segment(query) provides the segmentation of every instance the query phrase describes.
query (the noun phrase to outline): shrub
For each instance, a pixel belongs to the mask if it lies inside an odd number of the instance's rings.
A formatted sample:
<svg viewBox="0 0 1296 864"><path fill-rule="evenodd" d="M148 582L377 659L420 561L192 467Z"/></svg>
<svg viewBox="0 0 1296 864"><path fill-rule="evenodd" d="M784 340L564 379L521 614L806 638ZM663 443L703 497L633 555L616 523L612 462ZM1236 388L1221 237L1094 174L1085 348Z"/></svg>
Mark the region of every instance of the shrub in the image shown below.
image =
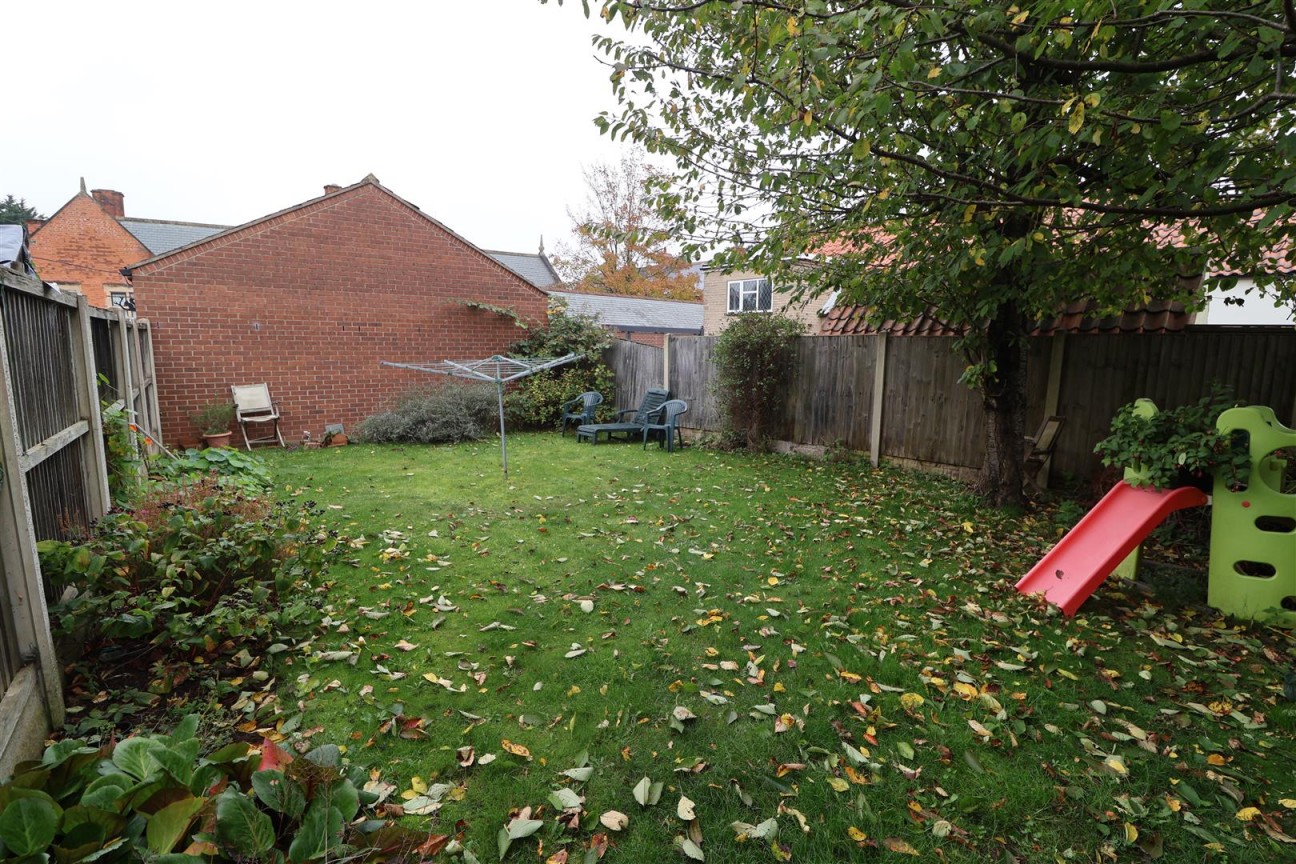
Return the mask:
<svg viewBox="0 0 1296 864"><path fill-rule="evenodd" d="M98 522L94 536L86 542L41 541L41 570L56 589L72 585L76 592L63 591L68 599L50 609L59 635L89 633L106 641L141 640L169 654L209 652L228 640L250 649L269 643L283 631L313 621L317 616L309 587L324 565L325 554L335 540L311 531L308 513L221 487L214 476L195 483L157 488L143 497L133 510L111 514Z"/></svg>
<svg viewBox="0 0 1296 864"><path fill-rule="evenodd" d="M428 834L395 828L371 809L380 795L364 790L368 772L344 764L338 747L325 744L297 758L267 740L259 749L245 742L230 743L201 758L197 718L187 717L172 734L135 735L100 749L76 740L63 740L47 748L39 761L19 763L11 780L0 786L0 836L5 860L74 862L81 861L122 862L151 861L190 864L205 861L226 862L336 860L418 860Z"/></svg>
<svg viewBox="0 0 1296 864"><path fill-rule="evenodd" d="M110 496L115 506L124 506L141 491L140 461L133 443L128 413L122 404L106 402L101 403L101 418Z"/></svg>
<svg viewBox="0 0 1296 864"><path fill-rule="evenodd" d="M224 448L206 448L201 450L191 449L172 459L158 462L153 469L157 478L174 483L197 480L211 474L221 488L233 488L245 494L259 494L268 490L271 485L271 475L263 459L243 450Z"/></svg>
<svg viewBox="0 0 1296 864"><path fill-rule="evenodd" d="M745 446L752 449L760 448L776 431L785 403L797 338L804 329L801 323L780 315L746 314L735 317L716 340L714 358L718 372L713 387L721 413L723 437L733 446Z"/></svg>
<svg viewBox="0 0 1296 864"><path fill-rule="evenodd" d="M510 346L511 355L519 357L559 357L571 353L584 354L584 359L533 375L521 380L508 396L507 409L510 424L521 427L552 428L559 423L564 403L587 391L597 391L610 400L614 382L613 373L603 360L603 353L611 343L611 335L590 317L558 313L551 315L547 328L534 331L526 338Z"/></svg>
<svg viewBox="0 0 1296 864"><path fill-rule="evenodd" d="M1227 483L1245 483L1249 469L1249 455L1244 443L1232 436L1219 433L1215 425L1219 415L1238 403L1226 389L1215 387L1210 394L1191 404L1165 411L1148 412L1136 402L1121 407L1113 418L1110 435L1095 446L1094 452L1101 456L1103 465L1134 469L1131 485L1165 489L1208 482L1213 471L1222 471Z"/></svg>
<svg viewBox="0 0 1296 864"><path fill-rule="evenodd" d="M199 429L203 435L219 435L229 431L229 427L235 416L236 406L232 403L212 403L198 408L190 416L192 421Z"/></svg>
<svg viewBox="0 0 1296 864"><path fill-rule="evenodd" d="M452 443L485 437L494 429L498 415L497 394L493 385L448 381L440 386L421 386L403 393L389 410L367 417L356 427L357 440L372 443Z"/></svg>

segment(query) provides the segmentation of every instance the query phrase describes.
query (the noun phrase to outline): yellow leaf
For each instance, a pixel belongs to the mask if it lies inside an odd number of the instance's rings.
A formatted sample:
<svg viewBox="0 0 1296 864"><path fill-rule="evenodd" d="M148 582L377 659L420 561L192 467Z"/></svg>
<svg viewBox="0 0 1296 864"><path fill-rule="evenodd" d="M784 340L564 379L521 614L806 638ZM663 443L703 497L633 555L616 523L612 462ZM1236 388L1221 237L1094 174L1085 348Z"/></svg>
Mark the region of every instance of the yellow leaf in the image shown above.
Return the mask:
<svg viewBox="0 0 1296 864"><path fill-rule="evenodd" d="M1068 131L1074 135L1081 129L1084 123L1085 111L1085 106L1084 102L1077 102L1072 111L1068 123Z"/></svg>
<svg viewBox="0 0 1296 864"><path fill-rule="evenodd" d="M850 766L847 765L843 767L847 777L852 784L859 785L867 785L869 782L867 778Z"/></svg>
<svg viewBox="0 0 1296 864"><path fill-rule="evenodd" d="M1226 759L1220 754L1216 753L1208 754L1207 761L1209 765L1216 766L1222 766L1226 764Z"/></svg>
<svg viewBox="0 0 1296 864"><path fill-rule="evenodd" d="M862 843L867 840L867 835L855 826L850 826L848 829L848 836L854 841L858 843Z"/></svg>
<svg viewBox="0 0 1296 864"><path fill-rule="evenodd" d="M834 791L840 793L848 791L850 787L849 783L841 778L833 776L827 779L827 782Z"/></svg>
<svg viewBox="0 0 1296 864"><path fill-rule="evenodd" d="M566 696L570 697L580 693L582 689L577 685L572 685L567 692Z"/></svg>
<svg viewBox="0 0 1296 864"><path fill-rule="evenodd" d="M975 529L973 523L970 521L965 521L962 523L962 527L965 532L970 534L974 532ZM1041 237L1036 239L1042 239L1042 235Z"/></svg>
<svg viewBox="0 0 1296 864"><path fill-rule="evenodd" d="M1251 806L1238 810L1234 817L1239 821L1250 822L1262 813L1257 807Z"/></svg>
<svg viewBox="0 0 1296 864"><path fill-rule="evenodd" d="M1128 776L1129 771L1122 757L1115 755L1111 755L1106 758L1103 764L1119 776Z"/></svg>
<svg viewBox="0 0 1296 864"><path fill-rule="evenodd" d="M511 754L525 759L529 762L532 757L528 748L522 745L516 744L507 739L501 740L501 747L507 752Z"/></svg>
<svg viewBox="0 0 1296 864"><path fill-rule="evenodd" d="M1136 827L1129 823L1124 823L1124 830L1126 842L1131 844L1137 841L1139 833Z"/></svg>
<svg viewBox="0 0 1296 864"><path fill-rule="evenodd" d="M901 695L900 700L902 707L907 711L912 711L922 707L925 701L921 695L907 692Z"/></svg>
<svg viewBox="0 0 1296 864"><path fill-rule="evenodd" d="M850 672L846 670L838 670L839 677L851 683L857 683L861 681L863 677L858 674Z"/></svg>
<svg viewBox="0 0 1296 864"><path fill-rule="evenodd" d="M1167 796L1165 800L1167 805L1172 812L1180 812L1182 808L1182 802L1177 798Z"/></svg>
<svg viewBox="0 0 1296 864"><path fill-rule="evenodd" d="M887 849L893 852L915 856L919 855L918 851L906 841L900 838L884 838L883 844Z"/></svg>
<svg viewBox="0 0 1296 864"><path fill-rule="evenodd" d="M780 585L778 577L770 576L766 581L769 586L777 586L779 583Z"/></svg>
<svg viewBox="0 0 1296 864"><path fill-rule="evenodd" d="M776 682L772 688L773 692L780 693L787 691L785 687L781 682Z"/></svg>
<svg viewBox="0 0 1296 864"><path fill-rule="evenodd" d="M1026 21L1029 15L1029 10L1025 11L1022 11L1015 16L1011 22L1015 25L1021 25Z"/></svg>
<svg viewBox="0 0 1296 864"><path fill-rule="evenodd" d="M788 18L787 25L787 30L790 36L794 36L798 35L800 29L799 26L799 22L797 18L793 16Z"/></svg>
<svg viewBox="0 0 1296 864"><path fill-rule="evenodd" d="M927 74L927 79L933 79L939 76L942 71L940 67L932 67Z"/></svg>
<svg viewBox="0 0 1296 864"><path fill-rule="evenodd" d="M1283 808L1289 809L1296 810L1296 799L1280 799L1279 803Z"/></svg>
<svg viewBox="0 0 1296 864"><path fill-rule="evenodd" d="M968 724L976 734L985 738L990 738L992 733L982 724L975 720L969 720Z"/></svg>
<svg viewBox="0 0 1296 864"><path fill-rule="evenodd" d="M959 696L966 701L970 701L979 695L979 691L975 686L962 682L955 682L954 689Z"/></svg>

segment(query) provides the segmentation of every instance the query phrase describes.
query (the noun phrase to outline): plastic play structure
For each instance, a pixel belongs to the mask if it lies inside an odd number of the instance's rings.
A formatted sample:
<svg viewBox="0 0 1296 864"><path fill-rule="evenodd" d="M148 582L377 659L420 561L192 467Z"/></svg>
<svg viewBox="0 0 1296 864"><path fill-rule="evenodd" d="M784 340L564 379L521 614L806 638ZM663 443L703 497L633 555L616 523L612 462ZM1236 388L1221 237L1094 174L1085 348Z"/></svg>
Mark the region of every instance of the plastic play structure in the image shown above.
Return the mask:
<svg viewBox="0 0 1296 864"><path fill-rule="evenodd" d="M1117 569L1132 575L1139 545L1172 511L1213 503L1210 550L1208 604L1226 613L1296 629L1296 494L1282 491L1285 466L1296 454L1281 455L1284 449L1296 450L1296 431L1283 426L1269 407L1245 407L1226 410L1216 422L1219 432L1247 432L1251 470L1245 487L1233 488L1217 473L1210 498L1194 487L1159 490L1130 486L1131 471L1015 585L1020 593L1041 593L1069 617ZM1140 399L1140 411L1156 411L1151 403Z"/></svg>

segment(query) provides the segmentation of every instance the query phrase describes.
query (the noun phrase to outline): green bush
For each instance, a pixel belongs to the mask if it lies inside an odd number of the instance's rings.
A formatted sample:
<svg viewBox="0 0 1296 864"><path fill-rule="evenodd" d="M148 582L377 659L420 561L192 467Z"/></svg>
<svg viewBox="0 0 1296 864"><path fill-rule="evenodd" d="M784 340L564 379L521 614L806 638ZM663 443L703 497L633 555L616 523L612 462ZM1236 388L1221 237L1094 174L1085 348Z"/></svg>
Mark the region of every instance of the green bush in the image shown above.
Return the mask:
<svg viewBox="0 0 1296 864"><path fill-rule="evenodd" d="M439 386L421 386L403 393L390 409L366 418L356 427L355 436L358 441L373 443L452 443L483 438L490 434L497 424L498 410L497 394L494 385L448 381Z"/></svg>
<svg viewBox="0 0 1296 864"><path fill-rule="evenodd" d="M159 478L173 483L197 480L208 475L213 475L221 488L232 488L245 494L255 495L268 491L272 483L271 475L263 459L243 450L227 448L207 448L203 449L188 449L182 454L172 459L160 461L155 465L153 473Z"/></svg>
<svg viewBox="0 0 1296 864"><path fill-rule="evenodd" d="M101 405L101 418L110 496L115 506L126 506L141 490L140 462L132 437L128 413L122 404L104 401Z"/></svg>
<svg viewBox="0 0 1296 864"><path fill-rule="evenodd" d="M110 514L97 524L93 537L81 544L43 540L39 545L44 578L68 598L50 609L57 634L85 635L111 642L139 640L168 655L206 653L223 644L254 650L276 639L282 632L312 623L318 616L311 587L336 539L312 530L309 511L250 497L220 485L214 476L194 483L154 489L130 511Z"/></svg>
<svg viewBox="0 0 1296 864"><path fill-rule="evenodd" d="M610 401L614 383L613 373L603 360L603 353L610 346L612 337L590 317L562 314L552 314L547 328L538 330L510 347L510 355L518 357L560 357L570 353L584 354L584 359L533 375L521 380L507 396L508 420L511 426L531 428L555 428L560 421L563 404L584 392L597 391Z"/></svg>
<svg viewBox="0 0 1296 864"><path fill-rule="evenodd" d="M785 405L797 338L805 330L801 323L781 315L763 314L743 314L735 317L717 338L714 354L717 373L713 388L721 414L723 438L731 445L759 449L776 433Z"/></svg>
<svg viewBox="0 0 1296 864"><path fill-rule="evenodd" d="M1193 403L1146 416L1136 402L1120 407L1112 421L1110 435L1095 446L1094 452L1101 456L1103 465L1134 469L1131 485L1166 489L1181 486L1209 483L1213 472L1220 471L1228 483L1245 483L1249 472L1249 454L1245 444L1234 436L1218 433L1215 423L1220 414L1238 403L1227 390L1215 387L1210 394Z"/></svg>
<svg viewBox="0 0 1296 864"><path fill-rule="evenodd" d="M364 790L368 772L344 764L338 747L325 744L297 758L267 740L259 749L245 742L231 743L201 758L197 718L190 716L172 734L136 735L100 749L69 739L48 747L39 761L21 763L7 783L0 785L0 860L19 862L155 862L159 864L200 864L204 862L303 862L313 860L418 860L418 844L428 835L395 828L371 809L380 796Z"/></svg>

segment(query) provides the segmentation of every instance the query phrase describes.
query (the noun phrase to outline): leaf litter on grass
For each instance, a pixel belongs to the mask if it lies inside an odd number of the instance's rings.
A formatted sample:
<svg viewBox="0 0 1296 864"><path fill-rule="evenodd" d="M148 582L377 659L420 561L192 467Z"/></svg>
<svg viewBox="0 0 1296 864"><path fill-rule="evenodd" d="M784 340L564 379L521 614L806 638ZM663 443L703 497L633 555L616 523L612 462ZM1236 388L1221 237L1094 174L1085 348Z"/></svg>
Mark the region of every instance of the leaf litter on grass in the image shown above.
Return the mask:
<svg viewBox="0 0 1296 864"><path fill-rule="evenodd" d="M280 458L277 467L287 482L339 490L346 513L372 507L385 521L332 527L382 538L335 569L330 626L290 660L307 668L289 702L303 698L308 722L390 777L427 776L465 791L437 809L433 825L462 820L464 843L480 857L526 807L542 857L622 855L628 860L658 860L665 855L712 860L840 860L862 847L966 861L1246 857L1278 861L1292 850L1296 711L1282 690L1296 650L1290 633L1240 625L1193 607L1168 611L1154 598L1109 584L1071 621L1011 586L1054 537L1047 512L1020 517L982 510L955 485L925 476L804 461L687 451L663 462L618 448L600 448L595 470L547 436L523 436L550 471L456 501L441 487L373 491L352 501L353 475L380 475L392 449L350 447L327 479L310 459ZM424 740L379 734L385 704L423 720ZM691 805L693 820L654 815L664 794ZM456 448L427 448L416 455L450 474ZM490 768L455 756L473 746L507 754ZM383 685L356 699L359 677L382 668ZM615 832L598 815L644 811ZM569 759L582 750L589 758L576 778Z"/></svg>

